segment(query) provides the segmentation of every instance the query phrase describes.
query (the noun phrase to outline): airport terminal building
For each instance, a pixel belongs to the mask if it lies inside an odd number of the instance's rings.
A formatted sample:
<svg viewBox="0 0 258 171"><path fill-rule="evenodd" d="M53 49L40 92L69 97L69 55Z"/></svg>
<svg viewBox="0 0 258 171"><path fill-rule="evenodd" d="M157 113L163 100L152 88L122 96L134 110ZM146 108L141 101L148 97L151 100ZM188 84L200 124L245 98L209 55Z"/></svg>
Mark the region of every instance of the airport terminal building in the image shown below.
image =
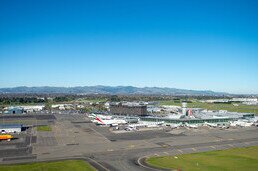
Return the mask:
<svg viewBox="0 0 258 171"><path fill-rule="evenodd" d="M228 123L231 121L235 121L239 119L247 119L254 118L255 114L253 113L246 113L228 112L224 113L214 112L203 112L196 114L194 118L193 116L192 118L182 115L180 115L184 117L178 118L160 117L156 117L152 116L148 117L143 117L139 118L143 121L158 122L164 121L165 123L174 124L182 123L185 124L185 123L192 124L202 124L206 122L209 123Z"/></svg>

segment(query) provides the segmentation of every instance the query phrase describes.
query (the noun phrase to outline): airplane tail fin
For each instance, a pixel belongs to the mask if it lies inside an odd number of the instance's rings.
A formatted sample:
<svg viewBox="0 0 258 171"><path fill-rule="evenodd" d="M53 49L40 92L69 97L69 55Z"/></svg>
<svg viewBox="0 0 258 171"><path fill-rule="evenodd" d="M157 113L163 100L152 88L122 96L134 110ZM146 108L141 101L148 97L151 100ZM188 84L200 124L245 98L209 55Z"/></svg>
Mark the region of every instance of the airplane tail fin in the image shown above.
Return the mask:
<svg viewBox="0 0 258 171"><path fill-rule="evenodd" d="M103 124L105 124L101 118L97 116L96 119L98 121Z"/></svg>

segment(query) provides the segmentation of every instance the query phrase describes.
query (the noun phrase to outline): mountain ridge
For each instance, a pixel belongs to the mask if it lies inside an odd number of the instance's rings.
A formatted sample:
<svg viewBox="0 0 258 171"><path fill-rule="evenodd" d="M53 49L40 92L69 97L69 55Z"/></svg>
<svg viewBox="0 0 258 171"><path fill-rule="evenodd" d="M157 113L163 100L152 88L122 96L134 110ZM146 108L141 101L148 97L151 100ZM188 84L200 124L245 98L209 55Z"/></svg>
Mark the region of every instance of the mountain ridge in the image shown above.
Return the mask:
<svg viewBox="0 0 258 171"><path fill-rule="evenodd" d="M227 95L230 93L221 92L217 92L209 90L199 90L181 89L177 88L161 87L145 87L123 86L109 86L97 85L95 86L84 86L64 87L44 86L32 87L22 86L10 88L0 88L0 93L35 93L44 94L55 93L76 94L144 94L149 95L153 94L153 95L157 94L166 95Z"/></svg>

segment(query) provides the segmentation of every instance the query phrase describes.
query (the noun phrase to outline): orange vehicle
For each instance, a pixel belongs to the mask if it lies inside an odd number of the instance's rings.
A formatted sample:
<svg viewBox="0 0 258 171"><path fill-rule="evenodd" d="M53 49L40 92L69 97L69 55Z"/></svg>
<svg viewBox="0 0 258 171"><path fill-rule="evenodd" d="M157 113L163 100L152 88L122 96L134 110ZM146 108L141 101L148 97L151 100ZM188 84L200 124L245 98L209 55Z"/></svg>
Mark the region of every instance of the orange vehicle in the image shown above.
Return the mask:
<svg viewBox="0 0 258 171"><path fill-rule="evenodd" d="M3 140L5 140L9 141L14 138L12 135L8 134L2 134L4 135L0 135L0 141Z"/></svg>

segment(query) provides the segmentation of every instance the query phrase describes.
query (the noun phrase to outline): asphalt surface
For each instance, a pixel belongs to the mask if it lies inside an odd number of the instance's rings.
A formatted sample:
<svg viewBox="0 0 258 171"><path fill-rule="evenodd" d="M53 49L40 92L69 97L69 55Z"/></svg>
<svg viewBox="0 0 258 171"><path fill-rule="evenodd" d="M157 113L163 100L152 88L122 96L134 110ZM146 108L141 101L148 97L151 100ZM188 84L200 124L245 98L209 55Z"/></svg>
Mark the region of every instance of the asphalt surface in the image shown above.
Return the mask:
<svg viewBox="0 0 258 171"><path fill-rule="evenodd" d="M56 119L54 115L50 114L11 114L13 115L9 114L10 115L6 114L3 114L5 115L0 115L0 120L8 120L8 119L12 120L23 119L21 120L27 119L31 119L31 118L39 120L54 120Z"/></svg>
<svg viewBox="0 0 258 171"><path fill-rule="evenodd" d="M89 119L82 115L77 114L73 115L56 114L54 123L51 123L52 132L38 132L35 128L31 128L31 131L24 134L14 141L8 142L0 143L0 160L2 164L60 160L69 159L82 159L86 160L99 170L152 170L143 162L150 156L175 155L181 154L224 149L249 146L258 145L258 136L257 127L241 128L232 128L223 130L218 128L210 128L188 129L182 128L169 131L165 130L154 130L119 133L111 132L108 127L101 127L89 122ZM15 154L5 150L18 150L20 155ZM48 121L48 119L43 119L41 120ZM25 150L22 148L29 148Z"/></svg>

